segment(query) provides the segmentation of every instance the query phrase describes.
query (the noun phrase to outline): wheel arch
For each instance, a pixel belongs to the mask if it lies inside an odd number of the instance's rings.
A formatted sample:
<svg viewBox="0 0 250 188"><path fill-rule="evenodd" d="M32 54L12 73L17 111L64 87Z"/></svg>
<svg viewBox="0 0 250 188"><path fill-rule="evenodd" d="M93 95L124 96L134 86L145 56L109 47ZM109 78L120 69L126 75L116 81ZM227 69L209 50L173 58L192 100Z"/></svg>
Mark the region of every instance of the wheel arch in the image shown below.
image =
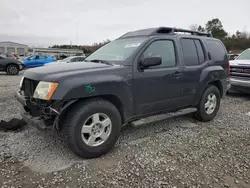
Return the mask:
<svg viewBox="0 0 250 188"><path fill-rule="evenodd" d="M195 101L195 106L198 104L201 99L202 96L205 91L209 86L209 85L213 85L213 86L217 87L220 93L220 97L224 96L223 95L223 86L221 81L219 80L214 80L210 81L203 85L202 88L201 87L199 94L198 92L194 99Z"/></svg>
<svg viewBox="0 0 250 188"><path fill-rule="evenodd" d="M212 81L207 84L207 87L209 85L213 85L217 87L220 93L221 97L223 96L223 88L222 84L220 80L214 80L216 81Z"/></svg>
<svg viewBox="0 0 250 188"><path fill-rule="evenodd" d="M19 71L19 68L17 64L13 63L9 63L5 65L5 71L7 71L7 68L11 65L13 65L17 67Z"/></svg>
<svg viewBox="0 0 250 188"><path fill-rule="evenodd" d="M64 118L67 114L70 109L76 105L82 102L83 102L94 99L101 99L106 100L113 104L118 110L121 116L122 123L125 123L126 119L127 119L125 113L124 109L124 105L123 105L121 100L116 96L114 95L109 94L107 95L102 95L91 97L87 97L80 99L69 101L64 104L61 110L61 112L59 116L58 122L58 126L57 127L59 131L61 129L61 125Z"/></svg>

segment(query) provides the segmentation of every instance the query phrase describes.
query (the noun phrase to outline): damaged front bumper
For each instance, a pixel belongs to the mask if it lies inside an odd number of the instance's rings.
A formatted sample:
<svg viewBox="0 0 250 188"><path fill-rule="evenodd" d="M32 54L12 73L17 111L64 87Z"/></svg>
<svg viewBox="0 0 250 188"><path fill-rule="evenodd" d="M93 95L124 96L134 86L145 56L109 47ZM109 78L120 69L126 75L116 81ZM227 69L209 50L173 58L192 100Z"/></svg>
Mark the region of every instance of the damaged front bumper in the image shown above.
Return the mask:
<svg viewBox="0 0 250 188"><path fill-rule="evenodd" d="M45 122L42 118L38 117L34 117L32 116L22 108L20 114L21 112L21 115L24 121L28 124L32 126L38 128L36 129L44 130L49 127L47 126L46 126Z"/></svg>
<svg viewBox="0 0 250 188"><path fill-rule="evenodd" d="M19 90L17 93L16 91L15 97L20 104L22 105L21 110L20 112L22 117L27 123L28 124L41 130L44 130L49 128L53 128L59 129L58 123L61 115L68 106L69 106L67 102L59 101L49 101L51 102L36 100L38 101L33 101L29 98L24 96Z"/></svg>

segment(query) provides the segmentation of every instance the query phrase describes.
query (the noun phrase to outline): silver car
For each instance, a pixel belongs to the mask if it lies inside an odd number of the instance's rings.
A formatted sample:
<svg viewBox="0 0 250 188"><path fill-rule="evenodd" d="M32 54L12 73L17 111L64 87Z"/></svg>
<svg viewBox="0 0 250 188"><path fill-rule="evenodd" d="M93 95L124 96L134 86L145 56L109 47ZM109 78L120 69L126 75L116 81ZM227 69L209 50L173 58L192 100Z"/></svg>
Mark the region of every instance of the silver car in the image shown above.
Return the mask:
<svg viewBox="0 0 250 188"><path fill-rule="evenodd" d="M250 93L250 48L248 49L247 49L243 52L234 60L230 61L230 82L232 87L231 88L232 90L236 90L247 93Z"/></svg>
<svg viewBox="0 0 250 188"><path fill-rule="evenodd" d="M86 57L84 56L72 56L65 58L66 59L56 61L51 63L45 64L46 66L50 65L54 65L68 63L76 62L80 62L84 61Z"/></svg>

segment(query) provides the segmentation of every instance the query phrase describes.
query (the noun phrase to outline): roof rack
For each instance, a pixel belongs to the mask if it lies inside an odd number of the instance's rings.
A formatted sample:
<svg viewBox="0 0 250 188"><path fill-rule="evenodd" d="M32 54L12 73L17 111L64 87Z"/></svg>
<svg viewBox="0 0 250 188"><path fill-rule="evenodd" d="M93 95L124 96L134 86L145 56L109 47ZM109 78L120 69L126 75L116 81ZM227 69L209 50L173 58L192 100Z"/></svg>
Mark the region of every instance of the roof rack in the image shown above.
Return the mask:
<svg viewBox="0 0 250 188"><path fill-rule="evenodd" d="M196 31L183 29L178 28L166 27L160 27L156 28L152 28L140 30L129 32L125 34L118 38L136 37L137 36L149 36L154 35L165 34L174 35L178 33L188 33L192 35L201 36L209 37L213 37L211 33L208 33Z"/></svg>
<svg viewBox="0 0 250 188"><path fill-rule="evenodd" d="M171 32L172 33L179 33L177 32L190 33L191 35L204 36L209 37L213 37L212 34L213 33L208 33L196 31L183 29L177 28L169 28L167 29L172 29ZM161 27L160 29L162 29ZM164 30L164 27L163 28Z"/></svg>

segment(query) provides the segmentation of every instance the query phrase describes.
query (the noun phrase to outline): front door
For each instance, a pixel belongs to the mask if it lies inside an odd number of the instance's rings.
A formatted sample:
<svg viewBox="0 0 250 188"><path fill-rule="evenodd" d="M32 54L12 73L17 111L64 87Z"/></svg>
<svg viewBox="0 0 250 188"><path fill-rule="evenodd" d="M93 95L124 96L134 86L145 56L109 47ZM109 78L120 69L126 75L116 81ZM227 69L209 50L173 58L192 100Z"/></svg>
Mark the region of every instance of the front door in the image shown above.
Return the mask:
<svg viewBox="0 0 250 188"><path fill-rule="evenodd" d="M134 94L135 98L136 114L142 115L149 114L153 112L161 111L165 111L176 108L182 106L182 101L183 95L182 88L182 84L180 80L182 72L178 57L176 51L176 47L174 39L172 40L167 40L156 40L150 43L147 47L142 53L137 61L139 61L146 57L153 56L160 56L162 59L162 64L157 66L151 67L142 71L139 71L136 64L134 64Z"/></svg>
<svg viewBox="0 0 250 188"><path fill-rule="evenodd" d="M42 66L47 62L46 56L40 55L39 55L36 60L36 66L39 66L37 67Z"/></svg>

